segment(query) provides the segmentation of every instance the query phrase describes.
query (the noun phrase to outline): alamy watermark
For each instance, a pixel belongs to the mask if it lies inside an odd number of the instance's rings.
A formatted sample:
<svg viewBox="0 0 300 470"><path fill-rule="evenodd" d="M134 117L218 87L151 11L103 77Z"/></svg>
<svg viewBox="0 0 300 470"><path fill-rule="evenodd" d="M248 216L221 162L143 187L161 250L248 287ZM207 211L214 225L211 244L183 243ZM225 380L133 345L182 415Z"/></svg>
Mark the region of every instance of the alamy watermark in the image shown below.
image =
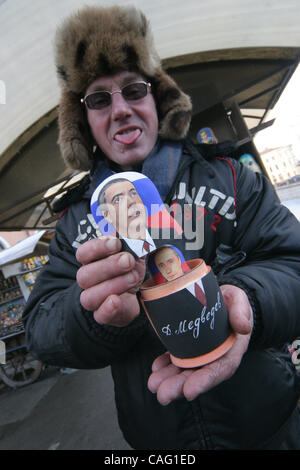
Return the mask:
<svg viewBox="0 0 300 470"><path fill-rule="evenodd" d="M108 222L114 227L122 238L138 239L144 236L146 229L154 241L160 239L164 240L177 239L177 240L184 239L186 240L185 246L186 250L200 250L204 244L204 212L201 207L197 213L196 208L189 204L168 206L165 203L163 211L160 204L151 204L150 209L150 226L148 226L149 215L146 206L142 203L137 203L127 206L127 203L121 207L117 204L101 203L99 208L104 218L103 224L100 228L102 235L109 235L110 226L106 223ZM193 210L196 211L193 217Z"/></svg>
<svg viewBox="0 0 300 470"><path fill-rule="evenodd" d="M6 104L6 86L4 81L2 80L0 80L0 104Z"/></svg>
<svg viewBox="0 0 300 470"><path fill-rule="evenodd" d="M6 345L4 341L0 340L0 364L5 364L6 362Z"/></svg>

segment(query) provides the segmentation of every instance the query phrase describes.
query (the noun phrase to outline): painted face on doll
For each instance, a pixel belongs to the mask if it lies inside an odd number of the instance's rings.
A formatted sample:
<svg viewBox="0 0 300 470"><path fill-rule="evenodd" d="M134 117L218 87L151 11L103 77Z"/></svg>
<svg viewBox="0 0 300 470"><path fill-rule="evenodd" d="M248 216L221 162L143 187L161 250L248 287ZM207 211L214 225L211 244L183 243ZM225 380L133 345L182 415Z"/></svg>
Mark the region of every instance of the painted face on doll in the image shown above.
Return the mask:
<svg viewBox="0 0 300 470"><path fill-rule="evenodd" d="M144 204L135 187L130 181L124 179L120 180L112 181L111 183L103 192L102 196L105 208L103 214L106 220L115 227L121 238L145 239L146 225L146 212Z"/></svg>
<svg viewBox="0 0 300 470"><path fill-rule="evenodd" d="M150 256L157 248L155 240L168 238L182 234L182 228L170 214L164 205L157 189L152 181L141 173L129 171L114 173L99 183L93 193L90 205L93 216L101 234L105 236L116 236L122 240L124 249L128 249L138 257ZM153 273L159 271L151 257L151 265L154 269ZM185 261L181 254L180 255L181 260Z"/></svg>
<svg viewBox="0 0 300 470"><path fill-rule="evenodd" d="M173 280L184 274L182 267L181 260L178 254L171 248L163 248L157 252L154 256L154 261L158 269L165 279L169 281Z"/></svg>

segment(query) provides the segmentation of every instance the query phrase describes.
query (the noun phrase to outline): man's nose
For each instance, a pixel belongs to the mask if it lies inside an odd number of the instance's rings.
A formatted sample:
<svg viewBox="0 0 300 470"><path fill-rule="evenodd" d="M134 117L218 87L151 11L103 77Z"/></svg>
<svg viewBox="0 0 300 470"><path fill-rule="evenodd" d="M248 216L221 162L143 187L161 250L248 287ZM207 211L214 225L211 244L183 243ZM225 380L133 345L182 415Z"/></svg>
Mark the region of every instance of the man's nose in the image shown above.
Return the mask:
<svg viewBox="0 0 300 470"><path fill-rule="evenodd" d="M117 92L112 95L112 101L111 108L112 118L115 120L122 119L131 115L132 113L131 107L128 103L123 97L121 93Z"/></svg>
<svg viewBox="0 0 300 470"><path fill-rule="evenodd" d="M135 205L135 199L132 195L128 194L126 198L127 202L127 207L130 208L134 203Z"/></svg>

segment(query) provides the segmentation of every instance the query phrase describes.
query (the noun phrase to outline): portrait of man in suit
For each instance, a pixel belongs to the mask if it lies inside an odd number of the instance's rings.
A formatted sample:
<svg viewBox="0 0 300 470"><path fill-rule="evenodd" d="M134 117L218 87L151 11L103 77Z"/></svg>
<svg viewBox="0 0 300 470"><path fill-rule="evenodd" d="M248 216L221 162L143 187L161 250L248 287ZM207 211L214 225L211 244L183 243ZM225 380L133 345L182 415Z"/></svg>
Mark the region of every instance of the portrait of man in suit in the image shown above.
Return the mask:
<svg viewBox="0 0 300 470"><path fill-rule="evenodd" d="M155 244L149 233L147 226L147 213L146 208L136 188L132 182L125 178L113 179L106 183L99 194L99 206L101 207L103 216L116 230L119 237L123 239L130 249L134 251L138 257L145 256L156 248Z"/></svg>
<svg viewBox="0 0 300 470"><path fill-rule="evenodd" d="M137 257L143 257L155 250L158 247L154 240L168 238L174 233L181 237L182 232L182 228L170 214L166 209L155 186L151 180L144 175L136 172L125 172L116 174L110 176L100 183L93 193L91 200L91 210L94 218L102 234L119 237Z"/></svg>

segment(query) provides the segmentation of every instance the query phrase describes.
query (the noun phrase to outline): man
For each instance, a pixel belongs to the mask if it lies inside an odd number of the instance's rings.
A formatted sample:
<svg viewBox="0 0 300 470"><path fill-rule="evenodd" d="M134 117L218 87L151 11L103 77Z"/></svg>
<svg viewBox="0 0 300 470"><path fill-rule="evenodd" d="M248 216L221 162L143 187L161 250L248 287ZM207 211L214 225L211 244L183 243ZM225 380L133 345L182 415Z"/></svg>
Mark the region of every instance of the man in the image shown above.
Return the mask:
<svg viewBox="0 0 300 470"><path fill-rule="evenodd" d="M146 209L143 202L134 185L128 180L124 178L114 178L104 185L99 194L99 206L102 210L103 216L116 230L118 234L138 257L142 257L156 249L155 244L150 235L147 229L147 218Z"/></svg>
<svg viewBox="0 0 300 470"><path fill-rule="evenodd" d="M31 353L48 363L75 368L97 368L111 366L120 426L127 441L136 449L194 449L299 448L299 411L297 407L300 384L285 344L300 335L300 317L297 313L300 300L300 235L299 222L278 202L270 183L262 176L250 172L234 160L217 156L208 161L186 137L192 112L190 100L162 69L153 42L148 22L142 13L131 7L86 8L62 24L56 40L56 63L62 89L59 119L61 152L71 168L91 169L89 188L83 185L73 193L73 202L59 222L49 250L49 262L39 276L24 313L28 347ZM185 237L178 241L178 247L186 259L201 258L214 267L228 311L231 328L236 332L236 341L230 350L218 360L199 369L181 369L171 364L169 355L155 335L140 306L136 294L145 276L145 262L121 251L121 241L110 237L97 239L89 226L86 232L92 239L77 247L84 237L76 232L81 220L87 220L91 193L98 184L114 172L135 169L147 174L149 159L158 189L168 182L168 196L165 202L184 210L184 198L176 196L186 191L193 219L198 216L197 204L200 187L222 192L227 201L236 201L234 214L226 217L225 203L210 205L204 194L200 205L206 204L204 248L187 250ZM169 141L178 141L175 150ZM213 226L217 214L221 222ZM99 150L92 154L95 143Z"/></svg>

